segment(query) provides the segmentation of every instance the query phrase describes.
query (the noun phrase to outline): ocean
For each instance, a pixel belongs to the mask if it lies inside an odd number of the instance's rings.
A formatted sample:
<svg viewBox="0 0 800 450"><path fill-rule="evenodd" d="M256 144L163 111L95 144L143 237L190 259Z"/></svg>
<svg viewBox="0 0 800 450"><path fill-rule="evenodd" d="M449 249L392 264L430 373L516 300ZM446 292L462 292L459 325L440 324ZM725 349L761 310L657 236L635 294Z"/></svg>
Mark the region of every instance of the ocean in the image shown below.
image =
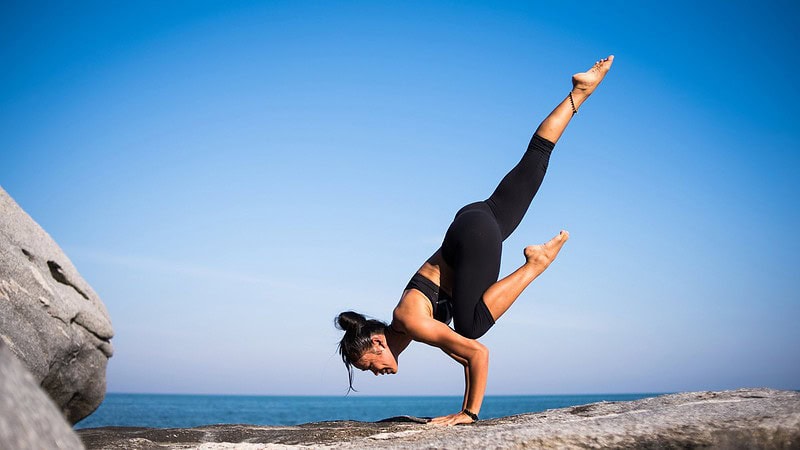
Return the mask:
<svg viewBox="0 0 800 450"><path fill-rule="evenodd" d="M408 415L423 417L432 417L454 413L461 408L462 397L453 396L252 396L206 395L130 394L108 393L97 411L76 425L76 429L110 426L173 428L182 428L213 424L294 425L311 422L342 420L373 421L395 416ZM485 419L604 401L627 401L662 395L655 393L635 394L545 395L505 396L486 396L480 412L481 419Z"/></svg>

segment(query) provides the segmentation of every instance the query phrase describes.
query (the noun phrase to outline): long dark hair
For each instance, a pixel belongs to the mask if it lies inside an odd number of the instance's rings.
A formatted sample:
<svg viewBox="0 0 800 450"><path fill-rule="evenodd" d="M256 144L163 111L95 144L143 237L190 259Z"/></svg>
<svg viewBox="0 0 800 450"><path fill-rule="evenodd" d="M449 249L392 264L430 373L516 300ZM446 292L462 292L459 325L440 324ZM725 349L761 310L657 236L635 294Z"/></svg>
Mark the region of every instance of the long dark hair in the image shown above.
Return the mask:
<svg viewBox="0 0 800 450"><path fill-rule="evenodd" d="M356 391L353 387L353 363L359 360L364 352L370 349L372 345L371 340L372 336L378 334L384 334L389 325L381 321L373 319L368 319L363 315L350 310L339 314L335 320L335 324L338 329L345 331L345 333L338 345L338 350L348 372L349 385L348 394L350 390Z"/></svg>

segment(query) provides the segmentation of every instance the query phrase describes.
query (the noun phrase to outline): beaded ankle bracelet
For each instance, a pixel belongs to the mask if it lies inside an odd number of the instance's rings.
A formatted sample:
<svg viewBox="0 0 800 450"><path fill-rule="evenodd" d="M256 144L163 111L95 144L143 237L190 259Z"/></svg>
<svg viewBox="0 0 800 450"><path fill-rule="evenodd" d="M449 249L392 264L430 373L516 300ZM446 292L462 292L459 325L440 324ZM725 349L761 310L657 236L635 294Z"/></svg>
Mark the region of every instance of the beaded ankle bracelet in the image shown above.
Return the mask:
<svg viewBox="0 0 800 450"><path fill-rule="evenodd" d="M574 115L578 113L578 110L576 109L572 95L572 93L570 90L569 94L569 98L573 112L572 114Z"/></svg>

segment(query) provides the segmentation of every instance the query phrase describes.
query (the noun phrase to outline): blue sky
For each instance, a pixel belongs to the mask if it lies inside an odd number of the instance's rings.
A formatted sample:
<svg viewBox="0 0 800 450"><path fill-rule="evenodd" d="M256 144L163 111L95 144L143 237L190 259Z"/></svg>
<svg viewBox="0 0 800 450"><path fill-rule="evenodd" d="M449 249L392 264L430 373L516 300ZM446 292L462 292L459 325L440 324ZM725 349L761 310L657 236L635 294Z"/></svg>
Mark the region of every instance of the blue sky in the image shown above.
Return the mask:
<svg viewBox="0 0 800 450"><path fill-rule="evenodd" d="M503 275L519 266L523 246L543 242L564 227L572 237L558 259L482 340L492 352L488 394L659 392L763 386L800 389L800 316L798 174L800 134L797 130L799 44L793 28L800 16L796 2L651 2L353 2L195 2L65 3L3 2L0 17L0 184L62 247L108 306L116 333L108 374L108 391L249 394L344 394L347 378L334 347L341 334L331 326L336 313L350 308L387 320L408 279L438 245L453 214L464 204L485 198L521 155L535 127L570 89L570 76L611 52L617 56L612 72L582 109L555 150L545 182L525 220L504 246ZM398 376L358 375L359 395L462 394L461 369L441 352L418 343L401 356Z"/></svg>

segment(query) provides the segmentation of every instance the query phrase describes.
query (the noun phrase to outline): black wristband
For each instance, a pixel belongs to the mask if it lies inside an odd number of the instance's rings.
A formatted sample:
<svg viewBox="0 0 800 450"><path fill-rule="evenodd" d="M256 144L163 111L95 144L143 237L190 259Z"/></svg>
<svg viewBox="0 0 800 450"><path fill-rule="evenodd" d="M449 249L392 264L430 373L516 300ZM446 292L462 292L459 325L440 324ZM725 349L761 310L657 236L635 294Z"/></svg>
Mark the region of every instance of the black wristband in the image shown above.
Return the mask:
<svg viewBox="0 0 800 450"><path fill-rule="evenodd" d="M476 423L479 419L478 415L465 408L462 412L472 419Z"/></svg>

